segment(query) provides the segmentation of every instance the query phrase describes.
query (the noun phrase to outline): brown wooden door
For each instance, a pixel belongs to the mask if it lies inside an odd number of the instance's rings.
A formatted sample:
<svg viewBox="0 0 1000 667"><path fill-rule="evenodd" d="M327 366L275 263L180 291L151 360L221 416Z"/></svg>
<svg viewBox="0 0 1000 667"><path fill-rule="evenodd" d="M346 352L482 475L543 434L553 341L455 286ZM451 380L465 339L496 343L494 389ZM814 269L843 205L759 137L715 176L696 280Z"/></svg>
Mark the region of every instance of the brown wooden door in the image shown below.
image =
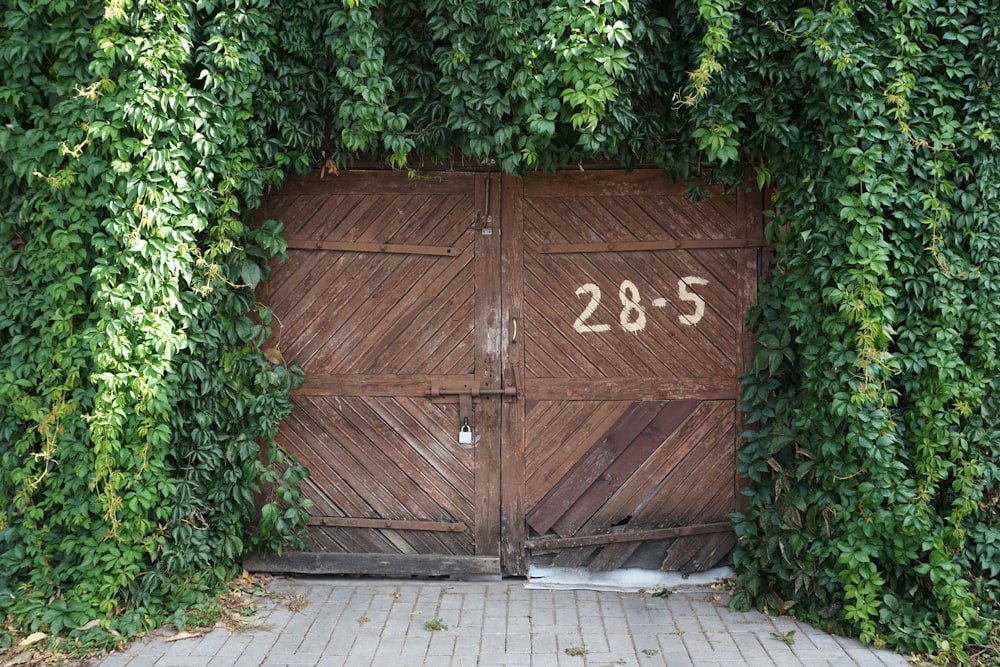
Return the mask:
<svg viewBox="0 0 1000 667"><path fill-rule="evenodd" d="M490 234L489 175L468 173L440 173L414 178L395 172L344 172L337 176L297 178L268 198L262 215L283 220L290 254L285 265L277 267L263 298L275 310L275 343L287 362L302 365L307 373L303 387L293 393L294 413L282 426L277 439L311 471L305 493L315 504L309 524L308 549L314 556L304 563L288 557L277 568L332 572L416 573L499 572L499 396L453 393L464 386L487 391L500 387L501 374L494 322L498 321L499 235ZM469 416L470 443L459 443L460 408Z"/></svg>
<svg viewBox="0 0 1000 667"><path fill-rule="evenodd" d="M525 544L534 563L605 570L628 566L690 571L712 568L728 555L735 541L726 516L737 508L737 481L734 467L740 418L736 406L748 340L742 320L755 295L760 213L759 195L729 194L708 187L704 201L693 202L660 172L587 172L505 179L505 287L512 337L515 319L518 332L507 351L520 369L522 400L507 407L504 431L505 554L516 570L523 569Z"/></svg>
<svg viewBox="0 0 1000 667"><path fill-rule="evenodd" d="M735 454L740 420L735 404L748 340L741 321L755 294L760 199L708 189L705 201L692 202L659 171L586 171L518 178L484 173L429 172L415 178L392 172L345 171L338 176L297 178L268 198L262 216L284 219L290 259L276 270L262 297L275 311L275 342L286 361L306 368L307 382L293 396L296 411L282 426L277 439L312 471L306 494L315 503L309 529L309 552L259 564L263 570L392 574L526 573L529 562L604 570L624 566L703 570L725 558L735 541L725 517L736 508ZM459 441L463 415L470 416L470 444Z"/></svg>

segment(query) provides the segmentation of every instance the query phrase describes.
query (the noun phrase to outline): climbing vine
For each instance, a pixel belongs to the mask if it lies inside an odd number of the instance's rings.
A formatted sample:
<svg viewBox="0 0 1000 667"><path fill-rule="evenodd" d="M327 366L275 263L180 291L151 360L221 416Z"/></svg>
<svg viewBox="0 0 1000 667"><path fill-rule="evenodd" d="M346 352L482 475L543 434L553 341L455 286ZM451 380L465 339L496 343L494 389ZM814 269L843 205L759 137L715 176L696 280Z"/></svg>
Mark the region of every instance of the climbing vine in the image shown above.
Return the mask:
<svg viewBox="0 0 1000 667"><path fill-rule="evenodd" d="M737 468L746 481L746 508L736 517L737 606L789 613L878 644L965 659L996 624L1000 551L996 394L1000 307L1000 155L995 134L1000 123L1000 18L994 8L972 0L802 3L789 0L499 0L300 0L293 2L7 1L0 22L0 610L10 636L37 629L63 634L137 632L214 589L249 550L281 548L306 518L297 485L306 473L271 442L299 375L282 363L279 343L270 339L271 314L253 295L284 250L280 222L251 223L262 193L290 172L318 165L331 172L361 160L417 171L425 162L461 162L519 173L606 159L628 166L654 163L678 178L754 182L772 195L766 231L774 249L771 273L749 318L758 346L743 388L748 429Z"/></svg>
<svg viewBox="0 0 1000 667"><path fill-rule="evenodd" d="M284 250L279 223L247 224L266 182L274 182L304 157L304 143L320 135L318 116L289 118L280 107L287 101L320 92L307 32L317 18L308 7L280 14L281 25L298 25L299 43L279 39L275 10L196 3L9 2L0 23L0 188L0 350L0 617L8 618L0 648L23 632L40 630L93 642L111 641L163 622L168 612L189 605L230 578L244 553L293 541L306 516L297 485L306 473L270 441L280 420L290 412L288 393L299 377L266 348L271 315L254 300L254 289Z"/></svg>
<svg viewBox="0 0 1000 667"><path fill-rule="evenodd" d="M751 426L738 468L749 481L747 510L734 520L741 540L736 553L740 606L754 604L859 634L864 641L968 659L967 648L985 640L996 619L996 535L993 525L997 475L996 383L998 320L998 151L992 131L998 123L996 13L974 3L908 2L877 8L841 1L820 9L772 4L745 15L707 90L689 98L704 138L699 145L722 161L734 137L765 182L773 177L775 213L767 228L776 250L775 270L750 318L758 340L755 366L745 380L745 406Z"/></svg>

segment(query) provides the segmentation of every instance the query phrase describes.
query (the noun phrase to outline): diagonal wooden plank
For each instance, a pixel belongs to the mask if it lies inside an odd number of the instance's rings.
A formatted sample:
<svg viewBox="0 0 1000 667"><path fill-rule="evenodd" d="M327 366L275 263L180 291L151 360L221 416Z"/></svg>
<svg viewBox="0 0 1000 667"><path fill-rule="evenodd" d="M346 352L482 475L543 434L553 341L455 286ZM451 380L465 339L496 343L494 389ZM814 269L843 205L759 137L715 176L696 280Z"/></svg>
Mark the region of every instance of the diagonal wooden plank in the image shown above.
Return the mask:
<svg viewBox="0 0 1000 667"><path fill-rule="evenodd" d="M468 514L458 517L453 503L447 500L439 503L433 496L440 490L420 488L424 472L412 460L402 461L400 455L392 456L385 445L394 434L372 414L376 412L366 399L346 400L333 398L323 400L330 405L336 404L336 415L349 427L352 437L339 437L338 442L358 463L349 472L359 479L359 489L377 511L377 518L441 521L461 520L471 526L472 522ZM417 552L430 553L450 549L458 537L451 534L412 532L403 537Z"/></svg>
<svg viewBox="0 0 1000 667"><path fill-rule="evenodd" d="M708 535L691 536L675 540L670 546L660 568L665 571L700 572L708 570L721 564L736 545L736 536L734 532Z"/></svg>
<svg viewBox="0 0 1000 667"><path fill-rule="evenodd" d="M527 472L526 491L529 511L536 506L569 471L578 459L585 454L596 433L603 433L611 429L613 425L630 406L633 402L559 401L545 401L529 415L526 438L530 444L526 452L526 468Z"/></svg>
<svg viewBox="0 0 1000 667"><path fill-rule="evenodd" d="M414 321L402 340L386 348L373 364L365 368L365 372L384 373L393 368L397 374L455 374L464 365L464 371L472 371L467 363L456 358L460 355L471 360L472 335L474 331L474 321L472 317L475 305L475 295L471 291L460 291L456 289L446 289L440 298L434 299L421 316Z"/></svg>
<svg viewBox="0 0 1000 667"><path fill-rule="evenodd" d="M652 402L659 410L607 468L579 497L575 503L553 524L552 528L558 535L572 535L602 507L610 498L638 469L691 415L700 402L695 400Z"/></svg>
<svg viewBox="0 0 1000 667"><path fill-rule="evenodd" d="M731 401L702 401L679 429L674 431L652 455L647 458L578 532L580 534L599 534L615 525L626 525L635 529L658 528L671 525L680 525L685 522L672 515L657 498L669 500L674 487L663 489L666 483L693 453L707 446L711 454L718 441L720 430L725 428L725 412L733 406ZM731 487L731 478L734 473L730 471L728 480L720 480L716 486L727 484ZM683 474L674 476L674 481L683 484ZM734 443L727 445L732 448Z"/></svg>
<svg viewBox="0 0 1000 667"><path fill-rule="evenodd" d="M601 434L584 455L579 458L570 470L530 512L527 518L530 526L539 533L547 532L555 523L579 498L586 490L606 469L659 410L659 405L651 401L640 401L629 407L608 431Z"/></svg>
<svg viewBox="0 0 1000 667"><path fill-rule="evenodd" d="M644 542L627 542L607 545L601 548L591 560L587 563L587 569L592 572L604 572L623 568L628 561L638 550L644 546Z"/></svg>
<svg viewBox="0 0 1000 667"><path fill-rule="evenodd" d="M393 275L405 261L405 256L397 255L374 256L354 253L311 253L305 258L300 250L288 260L298 259L297 265L289 265L287 270L297 272L302 279L288 286L305 296L285 296L278 292L271 297L279 304L288 304L275 309L285 342L286 358L307 368L335 372L337 367L327 355L311 366L310 361L325 351L325 347L331 339L338 340L347 332L353 331L352 319L356 313L362 312L371 296L371 286L379 275Z"/></svg>
<svg viewBox="0 0 1000 667"><path fill-rule="evenodd" d="M706 424L707 428L701 438L657 485L648 490L646 498L633 514L629 524L639 529L661 526L666 518L674 524L699 523L723 520L735 509L734 503L735 473L734 469L736 440L732 422L732 414L726 402L713 402L714 419Z"/></svg>
<svg viewBox="0 0 1000 667"><path fill-rule="evenodd" d="M529 277L526 329L533 344L528 355L529 373L536 376L617 376L674 377L693 373L689 370L706 366L704 344L706 333L679 323L678 315L690 313L690 303L686 312L680 310L676 278L654 292L671 294L665 309L652 307L653 296L647 295L644 300L647 322L645 330L635 333L623 332L620 327L619 283L607 281L601 288L600 307L587 319L587 324L601 324L610 327L606 332L579 333L573 330L573 323L581 316L592 296L584 295L583 299L575 294L576 288L589 281L592 275L580 272L582 267L595 265L566 257L528 265ZM708 372L732 374L734 364L730 358L710 365ZM728 324L725 329L717 330L714 335L731 341L736 333ZM702 331L707 326L724 319L708 317L700 323ZM617 275L628 274L625 269L614 269ZM708 312L714 312L716 306L708 306Z"/></svg>
<svg viewBox="0 0 1000 667"><path fill-rule="evenodd" d="M419 334L426 325L457 316L455 310L447 307L451 304L474 306L475 285L464 279L466 263L443 260L427 264L419 281L410 285L387 286L383 282L383 288L398 295L397 302L384 310L372 308L371 317L358 322L358 326L368 330L368 336L362 339L352 350L355 358L349 367L350 371L361 373L383 373L392 372L403 374L411 370L405 366L389 365L386 360L399 357L402 351L406 358L412 358L413 340L421 340ZM452 332L442 342L454 348L472 323L471 312L465 311L459 327L440 330L445 334ZM440 358L433 349L427 352L431 358Z"/></svg>
<svg viewBox="0 0 1000 667"><path fill-rule="evenodd" d="M310 405L295 397L296 406L292 416L283 422L276 437L277 442L295 455L302 464L310 470L310 478L316 485L308 487L316 493L306 496L329 514L339 512L348 516L369 516L374 514L369 504L339 472L349 466L352 462L341 460L328 454L329 446L328 424L320 422L321 416L314 415Z"/></svg>
<svg viewBox="0 0 1000 667"><path fill-rule="evenodd" d="M338 318L350 326L343 326L325 340L320 353L316 355L316 363L324 368L334 367L343 373L359 373L372 354L376 354L389 344L400 341L400 335L433 299L423 291L423 285L432 280L445 280L462 271L464 264L471 261L471 252L464 252L461 257L447 258L406 257L391 271L379 270L376 265L371 281L353 287L356 292L343 294L346 299L333 301L330 305L338 310Z"/></svg>
<svg viewBox="0 0 1000 667"><path fill-rule="evenodd" d="M342 446L350 451L359 464L374 472L378 479L378 485L370 489L371 495L397 515L387 514L380 518L448 521L456 518L451 513L456 498L444 497L428 476L430 472L426 463L412 454L408 444L403 441L402 434L393 431L380 417L381 405L386 399L354 399L337 401L337 414L353 427L356 437L342 441ZM332 399L324 399L329 405Z"/></svg>
<svg viewBox="0 0 1000 667"><path fill-rule="evenodd" d="M398 399L391 401L382 401L378 415L392 431L401 435L400 442L406 443L407 448L414 453L407 458L420 461L433 472L435 486L444 485L451 490L441 492L443 503L445 498L470 498L473 492L474 476L474 457L470 450L464 449L458 445L454 428L446 429L442 423L442 417L450 424L458 424L457 414L447 414L439 417L432 412L425 399ZM464 520L469 520L467 508L456 505L456 511L460 511ZM455 405L448 405L451 413L455 411Z"/></svg>

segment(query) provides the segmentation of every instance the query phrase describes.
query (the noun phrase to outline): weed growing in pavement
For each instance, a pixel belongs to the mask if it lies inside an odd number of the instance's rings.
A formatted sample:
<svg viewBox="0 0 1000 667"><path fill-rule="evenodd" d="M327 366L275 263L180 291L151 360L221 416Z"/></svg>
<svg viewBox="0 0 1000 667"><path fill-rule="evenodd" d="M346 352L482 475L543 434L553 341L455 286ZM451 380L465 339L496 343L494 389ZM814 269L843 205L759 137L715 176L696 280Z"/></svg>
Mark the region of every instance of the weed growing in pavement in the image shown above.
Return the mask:
<svg viewBox="0 0 1000 667"><path fill-rule="evenodd" d="M583 656L588 655L589 651L585 645L575 646L567 647L564 651L565 654L571 656Z"/></svg>
<svg viewBox="0 0 1000 667"><path fill-rule="evenodd" d="M425 630L432 632L436 631L447 630L448 626L443 623L439 618L435 618L425 622L424 626Z"/></svg>

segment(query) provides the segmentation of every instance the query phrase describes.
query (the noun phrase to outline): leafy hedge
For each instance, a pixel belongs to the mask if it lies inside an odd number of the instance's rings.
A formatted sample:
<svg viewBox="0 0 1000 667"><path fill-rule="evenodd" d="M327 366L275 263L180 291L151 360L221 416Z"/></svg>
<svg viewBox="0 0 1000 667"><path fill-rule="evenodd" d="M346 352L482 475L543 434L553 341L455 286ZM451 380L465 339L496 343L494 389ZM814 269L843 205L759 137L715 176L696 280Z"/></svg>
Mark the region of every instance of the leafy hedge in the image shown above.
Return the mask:
<svg viewBox="0 0 1000 667"><path fill-rule="evenodd" d="M788 612L874 642L962 657L996 625L1000 538L992 518L998 499L996 403L1000 200L996 129L1000 123L998 14L975 0L802 4L786 0L639 0L456 0L130 3L10 2L0 24L0 237L0 464L0 610L13 630L74 631L92 618L104 618L103 630L145 628L225 578L248 548L276 548L305 518L295 483L306 473L269 444L297 375L267 343L270 314L252 296L283 248L277 222L255 229L246 224L265 187L315 162L342 166L360 157L408 168L457 157L515 172L605 157L625 165L654 162L678 177L741 182L748 167L774 194L768 230L775 252L772 274L750 319L759 344L743 397L750 427L738 466L747 483L747 509L737 517L737 606ZM263 484L275 498L258 513L252 497Z"/></svg>
<svg viewBox="0 0 1000 667"><path fill-rule="evenodd" d="M0 635L0 648L23 632L42 630L98 641L163 623L165 613L188 606L229 578L246 550L277 548L305 519L296 484L306 473L269 442L279 421L289 413L288 392L299 376L262 347L269 336L270 313L255 302L253 289L284 250L277 222L254 230L246 222L266 183L279 181L288 168L303 161L303 147L323 127L318 116L290 115L285 105L322 88L312 81L310 31L319 17L310 13L169 2L65 2L7 2L0 26L0 272L0 615L9 625ZM277 27L298 26L300 42L281 39ZM259 508L254 494L267 490ZM102 625L80 630L95 618Z"/></svg>
<svg viewBox="0 0 1000 667"><path fill-rule="evenodd" d="M879 6L838 1L821 10L774 3L728 9L732 19L713 18L715 24L734 27L703 100L694 99L696 123L709 130L701 144L718 155L735 139L766 181L773 175L775 215L767 226L778 260L750 320L759 341L753 371L745 380L745 406L752 429L740 454L739 470L748 480L748 509L737 518L737 604L789 612L860 636L863 641L968 658L964 648L986 640L995 624L1000 537L993 515L1000 495L1000 436L996 395L1000 317L1000 158L995 133L1000 124L1000 18L994 6L976 2L908 2Z"/></svg>

